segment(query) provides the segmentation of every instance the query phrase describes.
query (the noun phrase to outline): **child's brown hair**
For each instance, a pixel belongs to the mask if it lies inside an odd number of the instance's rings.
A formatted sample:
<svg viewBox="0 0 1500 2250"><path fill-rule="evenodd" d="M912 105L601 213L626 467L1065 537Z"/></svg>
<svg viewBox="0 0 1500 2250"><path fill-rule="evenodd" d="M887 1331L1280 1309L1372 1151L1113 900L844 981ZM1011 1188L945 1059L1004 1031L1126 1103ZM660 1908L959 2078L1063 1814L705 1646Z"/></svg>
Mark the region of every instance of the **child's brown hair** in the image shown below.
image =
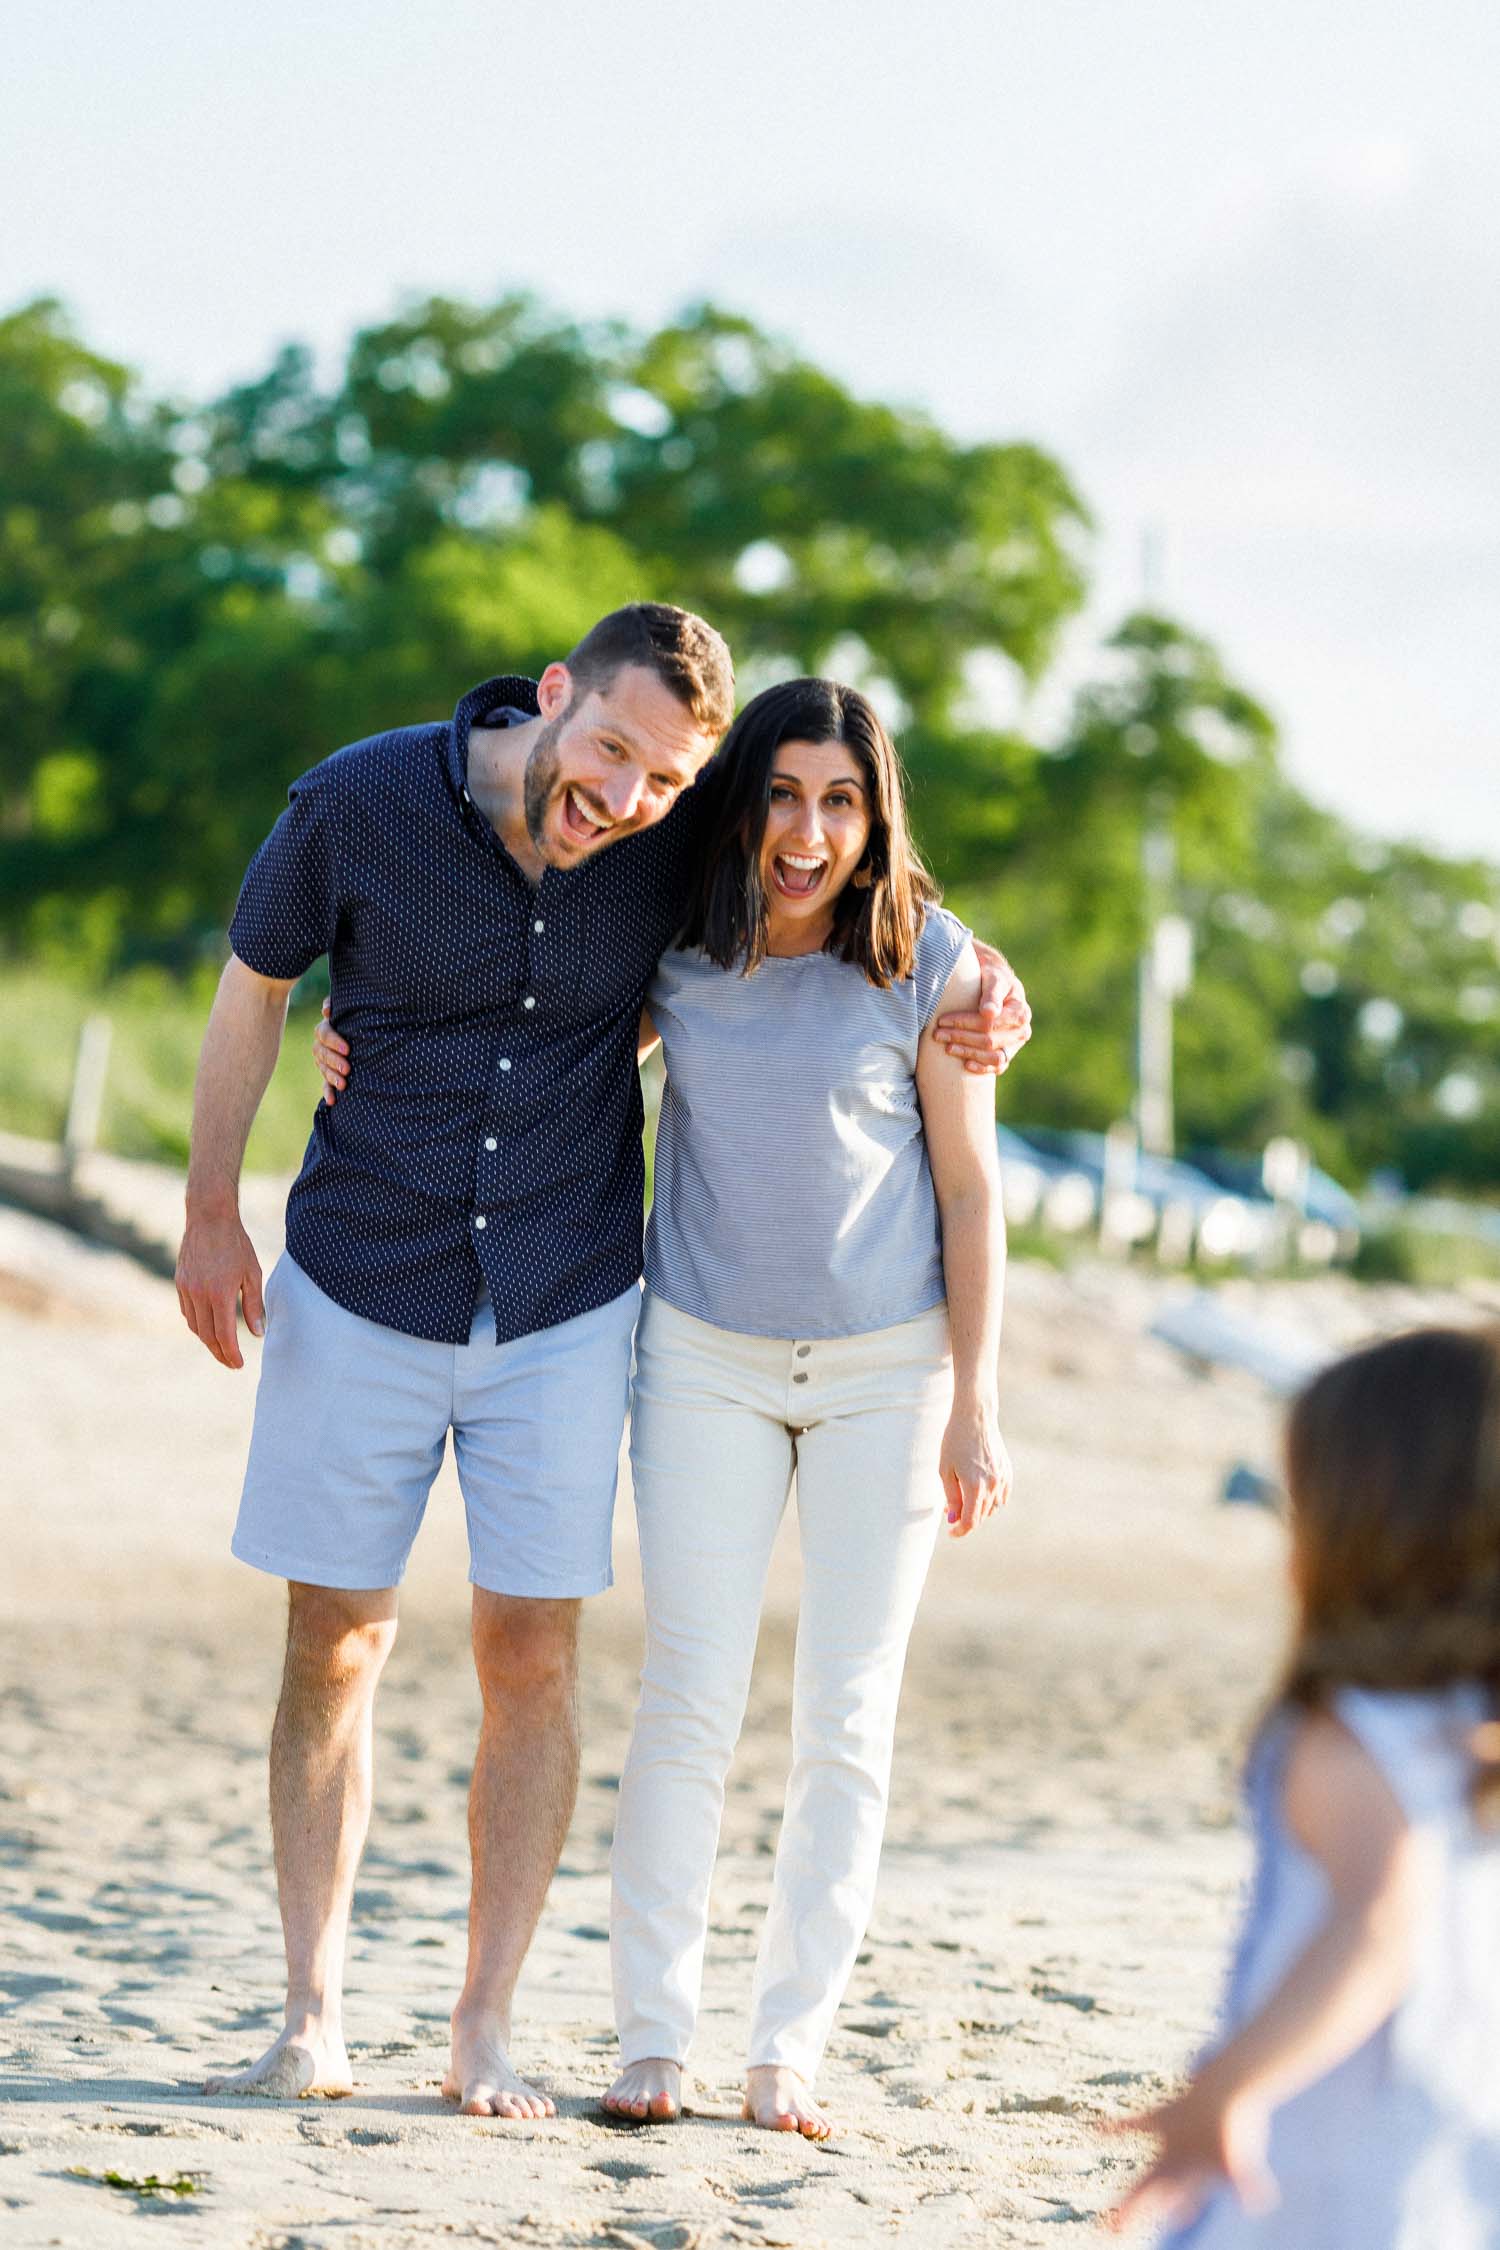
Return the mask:
<svg viewBox="0 0 1500 2250"><path fill-rule="evenodd" d="M1484 1687L1500 1716L1500 1325L1467 1330L1427 1327L1371 1345L1322 1370L1296 1401L1289 1420L1286 1450L1298 1624L1282 1694L1302 1707L1319 1708L1341 1685L1422 1692L1470 1679ZM1489 1825L1500 1819L1500 1726L1480 1729L1474 1805Z"/></svg>

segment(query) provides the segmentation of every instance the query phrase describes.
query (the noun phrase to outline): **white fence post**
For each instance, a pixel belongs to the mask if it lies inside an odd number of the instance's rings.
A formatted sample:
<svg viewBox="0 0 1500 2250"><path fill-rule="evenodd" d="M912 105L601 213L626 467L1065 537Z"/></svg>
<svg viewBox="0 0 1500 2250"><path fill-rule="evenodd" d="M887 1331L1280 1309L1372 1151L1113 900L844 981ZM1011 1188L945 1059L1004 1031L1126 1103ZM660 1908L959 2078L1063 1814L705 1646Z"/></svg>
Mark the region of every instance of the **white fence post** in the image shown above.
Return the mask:
<svg viewBox="0 0 1500 2250"><path fill-rule="evenodd" d="M85 1019L79 1038L66 1123L63 1136L63 1162L65 1171L71 1174L79 1158L93 1152L98 1141L112 1038L112 1023L108 1017L95 1014Z"/></svg>

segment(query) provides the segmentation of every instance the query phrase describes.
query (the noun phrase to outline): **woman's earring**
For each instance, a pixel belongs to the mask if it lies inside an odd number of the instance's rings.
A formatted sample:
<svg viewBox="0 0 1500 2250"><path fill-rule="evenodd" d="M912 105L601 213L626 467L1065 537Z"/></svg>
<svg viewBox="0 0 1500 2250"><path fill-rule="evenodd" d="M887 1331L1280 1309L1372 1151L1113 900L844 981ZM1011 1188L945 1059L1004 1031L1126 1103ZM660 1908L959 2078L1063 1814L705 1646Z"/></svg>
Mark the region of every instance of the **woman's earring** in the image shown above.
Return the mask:
<svg viewBox="0 0 1500 2250"><path fill-rule="evenodd" d="M874 873L869 863L865 862L858 868L850 879L853 887L863 890L868 890L873 887Z"/></svg>

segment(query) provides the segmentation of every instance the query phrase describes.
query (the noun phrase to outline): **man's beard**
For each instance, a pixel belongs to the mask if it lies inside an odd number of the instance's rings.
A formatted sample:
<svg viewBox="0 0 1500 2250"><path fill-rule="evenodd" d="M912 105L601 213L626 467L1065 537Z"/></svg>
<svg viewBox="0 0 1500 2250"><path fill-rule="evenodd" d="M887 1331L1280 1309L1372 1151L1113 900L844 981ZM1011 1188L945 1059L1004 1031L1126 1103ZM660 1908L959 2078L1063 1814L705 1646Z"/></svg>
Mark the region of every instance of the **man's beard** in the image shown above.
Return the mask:
<svg viewBox="0 0 1500 2250"><path fill-rule="evenodd" d="M544 725L529 756L523 778L523 809L527 830L533 845L541 852L548 808L556 788L560 764L557 744L565 714Z"/></svg>
<svg viewBox="0 0 1500 2250"><path fill-rule="evenodd" d="M543 844L548 809L558 790L561 760L557 746L562 728L571 713L570 709L544 725L528 758L523 779L523 813L531 842L545 860L549 857ZM586 793L581 790L577 794L592 813L595 809Z"/></svg>

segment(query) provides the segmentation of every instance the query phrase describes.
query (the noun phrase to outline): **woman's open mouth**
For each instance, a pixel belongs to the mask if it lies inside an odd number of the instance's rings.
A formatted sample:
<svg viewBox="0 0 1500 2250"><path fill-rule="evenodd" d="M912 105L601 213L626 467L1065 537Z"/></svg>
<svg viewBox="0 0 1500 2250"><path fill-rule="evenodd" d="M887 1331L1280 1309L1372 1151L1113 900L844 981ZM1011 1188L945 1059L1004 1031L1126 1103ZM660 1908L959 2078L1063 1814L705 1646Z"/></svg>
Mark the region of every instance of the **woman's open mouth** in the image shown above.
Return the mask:
<svg viewBox="0 0 1500 2250"><path fill-rule="evenodd" d="M579 844L592 844L608 832L613 823L601 820L590 810L571 785L564 791L562 805L562 826L569 841Z"/></svg>
<svg viewBox="0 0 1500 2250"><path fill-rule="evenodd" d="M826 871L826 860L809 855L783 853L772 856L772 882L785 897L804 900L816 891Z"/></svg>

